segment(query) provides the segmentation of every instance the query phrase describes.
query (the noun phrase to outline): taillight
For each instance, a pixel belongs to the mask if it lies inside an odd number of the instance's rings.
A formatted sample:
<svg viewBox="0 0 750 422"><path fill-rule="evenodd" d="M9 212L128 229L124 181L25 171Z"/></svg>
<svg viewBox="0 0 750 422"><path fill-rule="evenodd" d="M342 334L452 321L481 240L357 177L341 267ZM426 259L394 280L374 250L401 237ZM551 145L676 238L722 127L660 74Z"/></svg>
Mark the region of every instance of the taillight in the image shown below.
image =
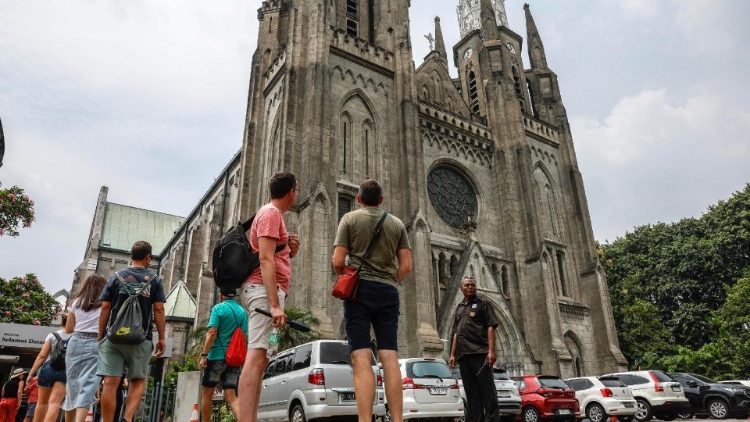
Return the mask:
<svg viewBox="0 0 750 422"><path fill-rule="evenodd" d="M376 383L378 387L381 387L383 384L383 379L381 374L377 374L376 379Z"/></svg>
<svg viewBox="0 0 750 422"><path fill-rule="evenodd" d="M612 397L613 395L613 393L611 389L609 388L603 388L600 390L601 392L602 397Z"/></svg>
<svg viewBox="0 0 750 422"><path fill-rule="evenodd" d="M655 392L663 392L664 390L659 380L653 372L649 372L649 374L652 379L655 383Z"/></svg>
<svg viewBox="0 0 750 422"><path fill-rule="evenodd" d="M418 384L414 382L412 378L408 377L402 379L402 386L404 390L409 389L425 389L424 385Z"/></svg>
<svg viewBox="0 0 750 422"><path fill-rule="evenodd" d="M451 385L450 389L460 389L458 381L457 380Z"/></svg>
<svg viewBox="0 0 750 422"><path fill-rule="evenodd" d="M323 369L317 368L311 371L308 375L308 383L314 385L325 385L325 377Z"/></svg>
<svg viewBox="0 0 750 422"><path fill-rule="evenodd" d="M538 394L544 397L551 397L554 395L552 391L544 388L539 388L541 389L537 390L537 394Z"/></svg>

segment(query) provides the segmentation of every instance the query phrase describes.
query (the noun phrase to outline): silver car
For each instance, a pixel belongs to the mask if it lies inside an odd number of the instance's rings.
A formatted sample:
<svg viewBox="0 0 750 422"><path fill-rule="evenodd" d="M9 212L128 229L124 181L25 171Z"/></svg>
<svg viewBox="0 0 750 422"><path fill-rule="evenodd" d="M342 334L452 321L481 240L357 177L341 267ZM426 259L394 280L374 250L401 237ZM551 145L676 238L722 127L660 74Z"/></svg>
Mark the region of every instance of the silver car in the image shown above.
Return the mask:
<svg viewBox="0 0 750 422"><path fill-rule="evenodd" d="M403 420L424 418L448 420L452 421L463 416L464 412L459 387L445 361L441 359L421 358L414 358L410 359L399 359L403 390ZM390 412L385 421L390 420Z"/></svg>
<svg viewBox="0 0 750 422"><path fill-rule="evenodd" d="M357 412L353 382L353 371L351 366L350 349L346 341L318 340L281 352L271 359L264 373L258 415L259 421L281 421L302 422L313 419L346 416L357 417ZM381 418L385 416L385 399L380 375L373 356L373 370L377 381L373 411L375 417Z"/></svg>

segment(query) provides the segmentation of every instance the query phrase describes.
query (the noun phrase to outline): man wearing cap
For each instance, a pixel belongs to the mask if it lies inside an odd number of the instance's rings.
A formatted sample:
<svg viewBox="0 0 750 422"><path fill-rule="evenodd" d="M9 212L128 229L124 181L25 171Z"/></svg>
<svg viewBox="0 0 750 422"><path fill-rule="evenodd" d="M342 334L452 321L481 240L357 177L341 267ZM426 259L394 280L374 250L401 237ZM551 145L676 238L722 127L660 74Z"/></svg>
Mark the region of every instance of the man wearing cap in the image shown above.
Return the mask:
<svg viewBox="0 0 750 422"><path fill-rule="evenodd" d="M224 396L236 419L239 415L239 404L237 398L237 386L242 367L231 367L227 365L226 358L227 349L234 332L239 326L247 337L248 320L246 311L235 299L236 294L235 290L221 290L221 296L222 302L212 308L208 324L208 330L202 351L200 363L203 370L201 397L201 422L211 422L212 410L212 396L217 385L221 383L224 392Z"/></svg>
<svg viewBox="0 0 750 422"><path fill-rule="evenodd" d="M0 422L12 422L15 420L16 414L21 402L23 393L24 385L23 375L27 373L23 368L18 368L12 372L8 381L2 386L2 397L0 400Z"/></svg>
<svg viewBox="0 0 750 422"><path fill-rule="evenodd" d="M476 283L473 277L467 276L461 281L461 290L464 296L464 300L458 304L454 319L452 343L449 365L453 369L458 360L461 377L467 400L467 422L499 421L499 412L492 368L496 360L495 347L495 329L499 324L494 313L492 306L486 299L476 295Z"/></svg>

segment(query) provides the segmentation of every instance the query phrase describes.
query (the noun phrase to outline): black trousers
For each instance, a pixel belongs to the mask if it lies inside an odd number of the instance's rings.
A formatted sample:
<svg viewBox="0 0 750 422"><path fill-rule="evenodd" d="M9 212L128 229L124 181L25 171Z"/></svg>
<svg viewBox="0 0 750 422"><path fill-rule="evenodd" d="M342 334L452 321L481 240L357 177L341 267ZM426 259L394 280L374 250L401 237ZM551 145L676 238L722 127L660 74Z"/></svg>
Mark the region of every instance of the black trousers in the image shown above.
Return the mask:
<svg viewBox="0 0 750 422"><path fill-rule="evenodd" d="M458 361L461 376L466 397L466 402L468 420L465 422L495 422L499 421L499 414L496 390L491 366L485 364L486 358L486 354L463 355Z"/></svg>

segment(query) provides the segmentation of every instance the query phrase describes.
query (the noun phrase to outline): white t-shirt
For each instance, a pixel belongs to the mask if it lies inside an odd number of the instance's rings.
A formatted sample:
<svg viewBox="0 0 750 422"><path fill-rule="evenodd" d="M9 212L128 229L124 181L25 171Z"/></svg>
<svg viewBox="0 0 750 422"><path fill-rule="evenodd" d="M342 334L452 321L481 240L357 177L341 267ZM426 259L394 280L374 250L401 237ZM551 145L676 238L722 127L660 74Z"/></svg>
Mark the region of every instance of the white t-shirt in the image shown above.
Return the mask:
<svg viewBox="0 0 750 422"><path fill-rule="evenodd" d="M98 327L101 307L95 308L87 312L78 307L80 299L77 299L73 304L71 308L75 318L74 332L91 333L98 333Z"/></svg>
<svg viewBox="0 0 750 422"><path fill-rule="evenodd" d="M50 351L45 361L45 363L51 359L52 351L57 341L57 339L52 332L45 337L45 342L50 342ZM56 331L56 332L60 337L63 341L68 340L71 336L71 334L66 333L64 329L61 329Z"/></svg>

